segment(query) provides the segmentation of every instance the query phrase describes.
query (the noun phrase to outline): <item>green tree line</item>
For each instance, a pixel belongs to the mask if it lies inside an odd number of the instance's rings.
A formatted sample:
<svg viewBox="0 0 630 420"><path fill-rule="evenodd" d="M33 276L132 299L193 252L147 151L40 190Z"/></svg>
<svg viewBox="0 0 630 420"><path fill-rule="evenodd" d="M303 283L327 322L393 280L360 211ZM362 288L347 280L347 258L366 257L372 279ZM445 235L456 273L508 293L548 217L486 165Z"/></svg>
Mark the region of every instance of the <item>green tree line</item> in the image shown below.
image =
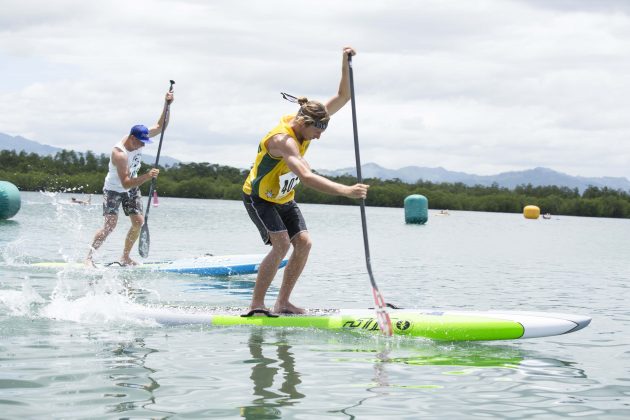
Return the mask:
<svg viewBox="0 0 630 420"><path fill-rule="evenodd" d="M390 180L366 179L365 182L371 185L366 203L371 206L402 207L405 197L414 194L422 194L428 198L430 209L440 209L520 213L525 205L537 205L543 213L596 217L630 218L630 194L624 191L590 186L581 195L578 190L565 187L521 185L513 189L503 188L495 184L491 186L468 186L462 183L435 183L424 181L406 183L398 179ZM79 191L96 194L101 193L105 175L108 169L109 155L97 155L89 151L85 153L64 150L53 156L42 156L30 153L1 150L0 155L0 179L11 182L23 191ZM204 163L181 164L161 169L157 188L161 196L189 198L221 199L240 200L242 183L248 172L233 167ZM332 196L298 185L296 194L300 202L328 204L357 205L356 201L342 197ZM330 178L337 182L348 185L355 184L356 178L346 175ZM148 165L143 164L141 174L149 169ZM147 195L148 183L143 186L143 193Z"/></svg>

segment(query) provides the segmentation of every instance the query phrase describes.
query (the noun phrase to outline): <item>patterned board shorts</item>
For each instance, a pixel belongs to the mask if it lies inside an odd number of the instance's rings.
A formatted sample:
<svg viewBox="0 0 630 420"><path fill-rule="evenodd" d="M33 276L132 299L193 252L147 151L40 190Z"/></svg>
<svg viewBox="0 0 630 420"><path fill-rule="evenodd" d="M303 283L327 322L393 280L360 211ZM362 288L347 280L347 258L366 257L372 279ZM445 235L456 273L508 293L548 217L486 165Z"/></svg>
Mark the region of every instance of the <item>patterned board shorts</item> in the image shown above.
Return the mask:
<svg viewBox="0 0 630 420"><path fill-rule="evenodd" d="M271 244L269 234L286 231L291 239L300 232L307 231L306 223L296 202L292 200L284 204L278 204L267 201L255 196L251 196L243 193L243 202L251 219L257 227L262 239L265 244Z"/></svg>
<svg viewBox="0 0 630 420"><path fill-rule="evenodd" d="M120 205L121 205L126 216L138 214L143 214L143 206L141 200L141 195L139 189L135 188L127 192L119 192L108 190L103 190L103 215L118 215Z"/></svg>

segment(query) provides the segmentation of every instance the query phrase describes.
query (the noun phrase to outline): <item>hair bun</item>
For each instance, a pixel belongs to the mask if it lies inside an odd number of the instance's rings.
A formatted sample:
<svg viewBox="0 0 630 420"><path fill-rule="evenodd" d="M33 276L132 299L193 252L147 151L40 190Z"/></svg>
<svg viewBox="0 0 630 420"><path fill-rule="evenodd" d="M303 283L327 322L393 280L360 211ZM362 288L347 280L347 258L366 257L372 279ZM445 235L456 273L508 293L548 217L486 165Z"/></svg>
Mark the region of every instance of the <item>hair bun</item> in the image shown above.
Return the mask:
<svg viewBox="0 0 630 420"><path fill-rule="evenodd" d="M298 104L301 106L307 103L308 103L308 98L303 96L302 96L298 98Z"/></svg>

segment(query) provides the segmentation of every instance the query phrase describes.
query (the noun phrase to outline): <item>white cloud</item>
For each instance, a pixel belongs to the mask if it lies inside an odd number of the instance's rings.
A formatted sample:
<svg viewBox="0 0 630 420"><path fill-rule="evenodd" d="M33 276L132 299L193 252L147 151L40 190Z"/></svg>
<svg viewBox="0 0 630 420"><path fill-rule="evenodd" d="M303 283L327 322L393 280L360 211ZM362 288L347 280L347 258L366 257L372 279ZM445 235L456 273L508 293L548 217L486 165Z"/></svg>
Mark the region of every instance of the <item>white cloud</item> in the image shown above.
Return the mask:
<svg viewBox="0 0 630 420"><path fill-rule="evenodd" d="M394 168L411 165L432 166L481 174L543 166L582 176L630 176L630 75L630 8L620 1L438 1L360 0L307 2L302 0L238 1L170 1L148 0L102 2L25 0L4 5L0 23L0 58L5 88L0 94L0 132L16 134L59 147L106 152L134 123L152 124L158 116L169 79L176 79L176 98L162 153L181 159L249 167L259 140L283 114L295 108L280 98L280 90L326 101L337 89L343 45L353 45L359 53L354 62L362 161ZM335 116L327 133L309 151L307 158L313 167L331 169L354 165L351 117L348 106Z"/></svg>

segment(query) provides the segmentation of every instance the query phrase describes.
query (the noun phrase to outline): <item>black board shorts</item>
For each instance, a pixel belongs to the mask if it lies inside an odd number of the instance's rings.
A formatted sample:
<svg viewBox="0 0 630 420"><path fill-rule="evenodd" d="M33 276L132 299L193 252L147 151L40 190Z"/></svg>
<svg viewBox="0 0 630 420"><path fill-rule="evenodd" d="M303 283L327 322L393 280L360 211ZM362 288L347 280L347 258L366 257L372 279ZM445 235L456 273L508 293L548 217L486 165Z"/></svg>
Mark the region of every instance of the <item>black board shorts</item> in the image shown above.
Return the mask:
<svg viewBox="0 0 630 420"><path fill-rule="evenodd" d="M127 192L119 192L108 190L103 190L103 215L118 215L120 205L121 205L126 216L143 213L143 207L140 194L139 189L135 188Z"/></svg>
<svg viewBox="0 0 630 420"><path fill-rule="evenodd" d="M306 224L302 214L297 204L294 200L288 202L284 204L279 204L267 201L255 196L248 195L243 192L243 201L246 209L251 219L257 227L264 243L270 245L271 243L269 233L287 232L291 241L299 232L307 231Z"/></svg>

